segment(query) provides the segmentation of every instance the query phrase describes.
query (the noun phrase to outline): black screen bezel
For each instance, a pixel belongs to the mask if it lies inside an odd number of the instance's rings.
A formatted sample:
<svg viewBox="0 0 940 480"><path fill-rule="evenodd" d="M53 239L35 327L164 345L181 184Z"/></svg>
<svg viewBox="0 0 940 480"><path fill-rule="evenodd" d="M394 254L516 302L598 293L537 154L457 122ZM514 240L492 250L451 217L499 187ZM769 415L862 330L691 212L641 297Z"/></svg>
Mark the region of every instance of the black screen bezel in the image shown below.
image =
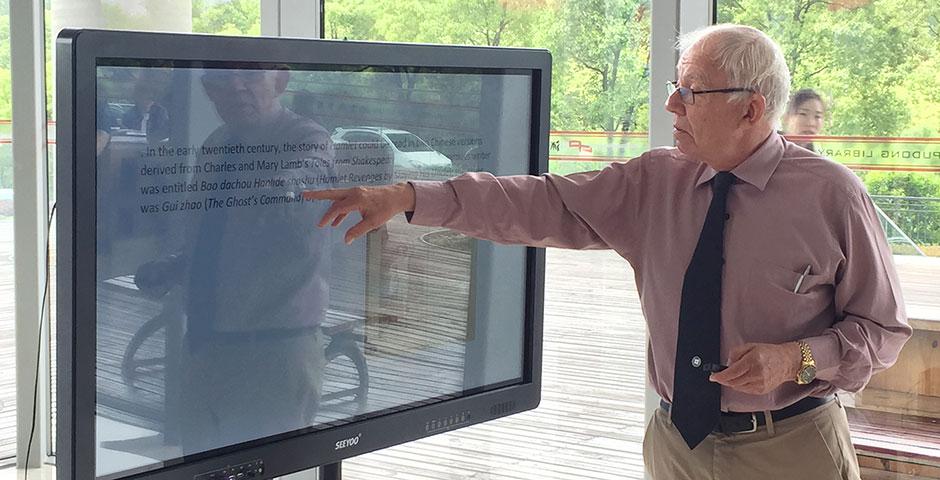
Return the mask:
<svg viewBox="0 0 940 480"><path fill-rule="evenodd" d="M95 126L96 69L103 59L149 62L176 60L183 62L244 62L296 64L393 66L528 71L532 74L532 99L529 174L547 172L551 56L547 51L530 49L422 45L277 38L255 38L94 30L64 30L57 39L57 196L58 202L57 329L58 354L57 403L57 478L62 479L95 479L96 350L94 321L96 313L95 244L96 205ZM523 378L521 383L283 439L272 441L225 453L187 457L144 472L117 475L109 478L165 480L187 478L232 465L263 458L266 478L279 476L536 407L540 400L544 262L544 249L528 248L526 253L525 322ZM428 432L425 425L431 420L446 417L468 411L470 420L450 428ZM362 434L356 446L336 451L334 442Z"/></svg>

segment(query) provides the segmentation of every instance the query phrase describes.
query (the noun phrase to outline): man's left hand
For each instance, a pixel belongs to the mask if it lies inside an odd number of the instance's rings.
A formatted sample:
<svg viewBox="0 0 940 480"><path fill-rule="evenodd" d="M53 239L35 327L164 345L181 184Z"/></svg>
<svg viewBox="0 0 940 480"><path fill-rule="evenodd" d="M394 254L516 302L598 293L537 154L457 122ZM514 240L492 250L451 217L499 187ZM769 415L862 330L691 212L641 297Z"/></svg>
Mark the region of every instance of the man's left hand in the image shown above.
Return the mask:
<svg viewBox="0 0 940 480"><path fill-rule="evenodd" d="M786 382L795 380L800 364L800 350L797 341L783 344L768 344L748 343L734 348L730 353L728 368L720 372L711 374L710 380L738 391L754 395L766 394Z"/></svg>

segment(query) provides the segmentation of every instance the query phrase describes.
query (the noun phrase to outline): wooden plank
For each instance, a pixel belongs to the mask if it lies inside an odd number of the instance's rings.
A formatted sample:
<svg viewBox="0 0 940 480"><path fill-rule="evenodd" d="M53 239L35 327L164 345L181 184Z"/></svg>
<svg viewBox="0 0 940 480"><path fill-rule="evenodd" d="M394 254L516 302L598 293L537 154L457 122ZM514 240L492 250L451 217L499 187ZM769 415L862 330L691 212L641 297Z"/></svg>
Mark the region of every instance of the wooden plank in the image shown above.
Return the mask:
<svg viewBox="0 0 940 480"><path fill-rule="evenodd" d="M924 465L920 465L888 459L868 456L859 454L859 463L861 470L861 478L864 480L915 480L940 479L940 468Z"/></svg>

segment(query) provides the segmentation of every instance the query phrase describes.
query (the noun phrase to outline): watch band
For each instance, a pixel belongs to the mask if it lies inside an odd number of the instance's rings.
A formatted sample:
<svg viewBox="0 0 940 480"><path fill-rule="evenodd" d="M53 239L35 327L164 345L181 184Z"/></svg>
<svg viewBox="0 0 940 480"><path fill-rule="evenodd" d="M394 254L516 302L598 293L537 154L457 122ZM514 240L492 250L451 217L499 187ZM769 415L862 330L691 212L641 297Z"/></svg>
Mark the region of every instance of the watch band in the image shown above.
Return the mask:
<svg viewBox="0 0 940 480"><path fill-rule="evenodd" d="M815 361L810 347L808 343L804 341L800 340L799 344L801 355L801 365L811 364L815 366Z"/></svg>
<svg viewBox="0 0 940 480"><path fill-rule="evenodd" d="M804 385L811 383L815 379L816 373L816 365L815 360L812 354L812 350L807 342L800 340L798 344L800 348L801 358L801 363L796 376L795 380L797 384Z"/></svg>

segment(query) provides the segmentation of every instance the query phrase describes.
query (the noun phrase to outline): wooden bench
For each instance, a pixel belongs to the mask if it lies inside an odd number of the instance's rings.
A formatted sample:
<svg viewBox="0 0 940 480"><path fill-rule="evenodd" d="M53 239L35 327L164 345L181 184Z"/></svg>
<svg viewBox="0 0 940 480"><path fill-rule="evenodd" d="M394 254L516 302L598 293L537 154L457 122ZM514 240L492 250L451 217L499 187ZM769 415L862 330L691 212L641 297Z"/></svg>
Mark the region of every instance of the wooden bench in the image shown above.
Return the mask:
<svg viewBox="0 0 940 480"><path fill-rule="evenodd" d="M909 314L921 317L909 319L914 333L891 368L874 376L864 390L854 395L855 408L848 409L852 434L864 479L893 478L917 478L940 479L940 321L929 318L937 313L935 305L909 305ZM924 294L915 297L925 300Z"/></svg>
<svg viewBox="0 0 940 480"><path fill-rule="evenodd" d="M852 408L847 409L852 437L861 467L870 472L862 478L880 478L875 472L889 472L902 475L911 475L919 478L940 479L940 419Z"/></svg>

